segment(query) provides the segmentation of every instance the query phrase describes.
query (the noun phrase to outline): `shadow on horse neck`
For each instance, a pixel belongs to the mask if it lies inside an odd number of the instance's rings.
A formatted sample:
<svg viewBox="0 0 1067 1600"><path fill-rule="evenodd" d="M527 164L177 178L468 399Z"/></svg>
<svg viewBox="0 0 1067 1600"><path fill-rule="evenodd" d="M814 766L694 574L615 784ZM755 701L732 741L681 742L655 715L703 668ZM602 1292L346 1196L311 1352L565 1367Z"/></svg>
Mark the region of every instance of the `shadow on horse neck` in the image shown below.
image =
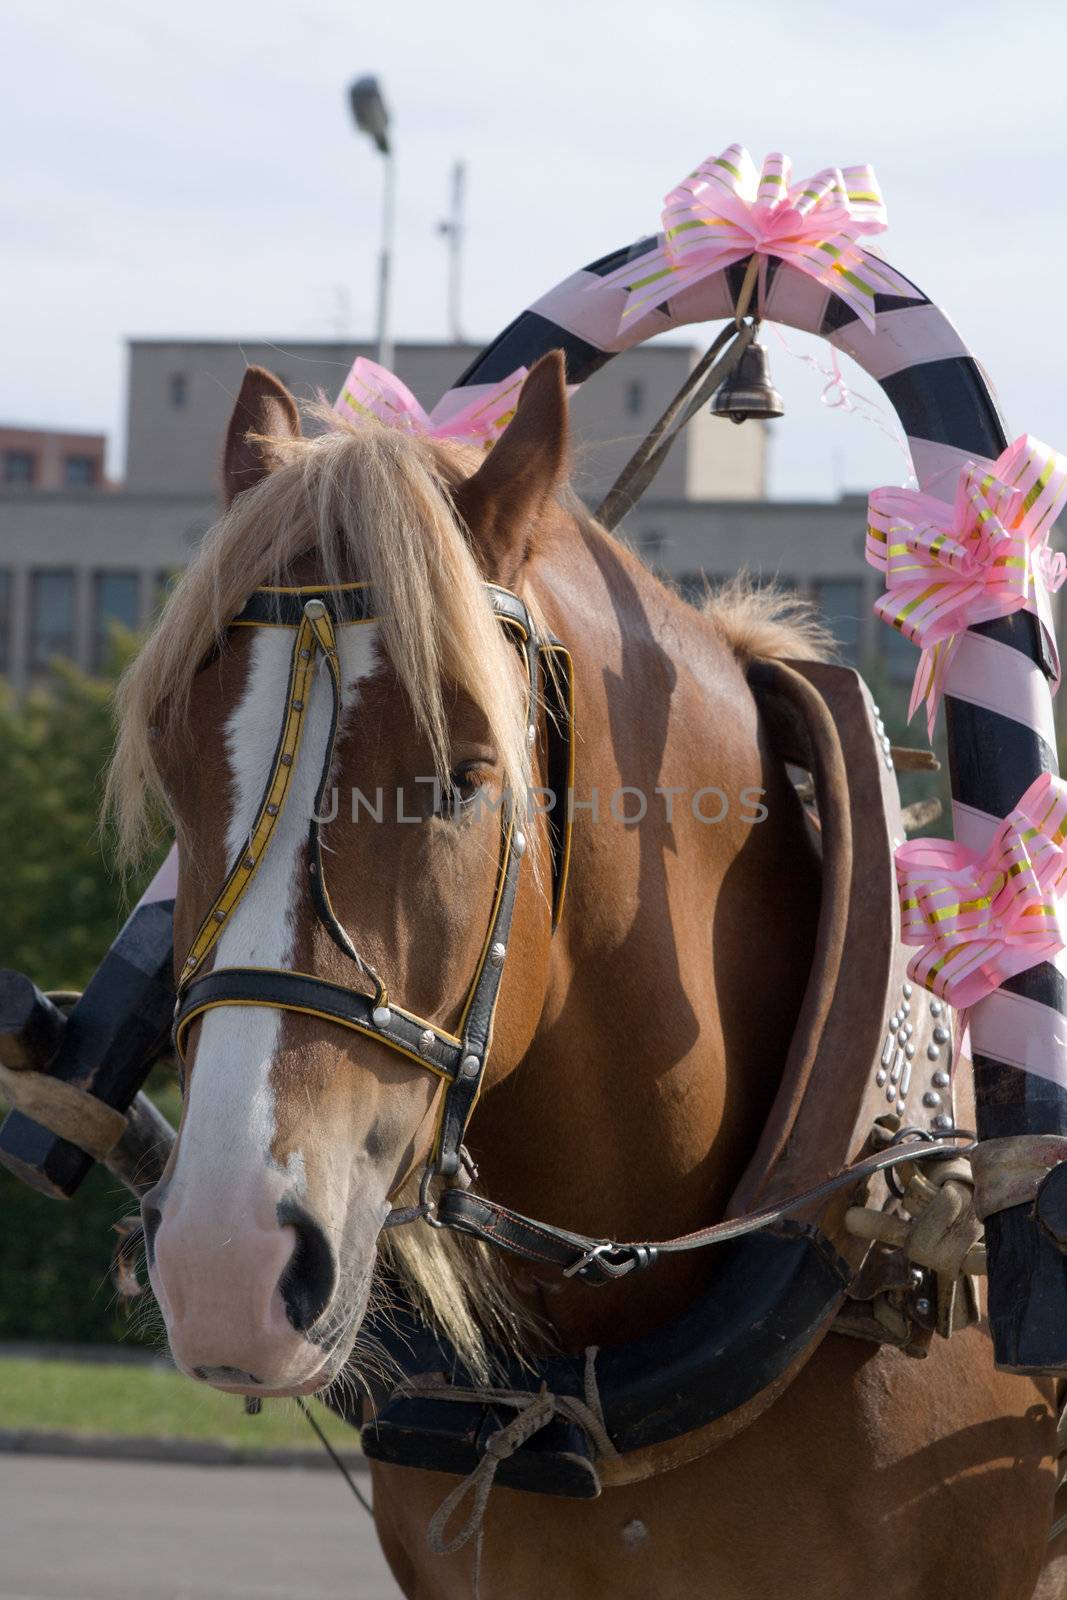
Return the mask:
<svg viewBox="0 0 1067 1600"><path fill-rule="evenodd" d="M470 1135L488 1193L519 1210L595 1236L640 1239L680 1234L719 1217L755 1146L778 1082L809 968L819 901L818 869L795 791L766 739L744 672L745 628L761 610L767 647L782 654L811 654L811 637L773 621L773 605L740 591L700 612L665 587L633 554L571 503L541 538L521 585L574 655L577 738L573 856L565 917L555 936L539 1026L523 1062L485 1094ZM544 1312L568 1346L633 1337L681 1309L699 1286L706 1266L698 1254L596 1291L520 1268L519 1279L536 1284Z"/></svg>

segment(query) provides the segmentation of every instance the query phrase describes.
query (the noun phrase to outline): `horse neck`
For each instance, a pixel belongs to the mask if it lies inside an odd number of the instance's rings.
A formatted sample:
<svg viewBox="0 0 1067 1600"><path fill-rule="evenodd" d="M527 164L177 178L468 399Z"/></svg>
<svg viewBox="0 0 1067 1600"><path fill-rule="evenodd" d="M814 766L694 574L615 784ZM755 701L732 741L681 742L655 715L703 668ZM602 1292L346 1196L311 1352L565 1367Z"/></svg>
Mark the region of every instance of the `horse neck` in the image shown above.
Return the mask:
<svg viewBox="0 0 1067 1600"><path fill-rule="evenodd" d="M642 1239L682 1234L719 1216L756 1143L774 1094L802 995L819 892L796 797L762 736L756 705L735 657L712 623L664 589L630 553L596 529L587 529L532 573L530 583L547 619L574 656L577 730L576 811L567 906L553 943L540 1026L524 1059L485 1095L471 1129L486 1193L531 1215L599 1237ZM520 1278L534 1279L548 1315L569 1344L618 1338L619 1316L632 1334L684 1306L707 1268L695 1255L596 1291L520 1268ZM618 822L609 800L624 785L641 793L649 808L640 823ZM716 824L697 819L692 797L712 786L726 796L726 815ZM762 790L767 820L753 824L745 790ZM706 816L723 809L716 796L706 793L698 803ZM667 816L666 788L679 789Z"/></svg>

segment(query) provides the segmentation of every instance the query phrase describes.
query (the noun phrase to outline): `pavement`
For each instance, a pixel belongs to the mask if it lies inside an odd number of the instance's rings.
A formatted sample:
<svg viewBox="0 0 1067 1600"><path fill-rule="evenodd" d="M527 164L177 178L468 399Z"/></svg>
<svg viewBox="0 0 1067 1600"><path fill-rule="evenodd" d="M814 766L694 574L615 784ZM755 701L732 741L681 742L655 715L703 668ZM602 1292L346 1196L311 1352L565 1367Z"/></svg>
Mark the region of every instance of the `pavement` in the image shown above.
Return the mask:
<svg viewBox="0 0 1067 1600"><path fill-rule="evenodd" d="M275 1467L172 1465L0 1455L0 1600L403 1600L379 1549L373 1525L339 1476ZM369 1493L369 1477L360 1475L359 1486Z"/></svg>

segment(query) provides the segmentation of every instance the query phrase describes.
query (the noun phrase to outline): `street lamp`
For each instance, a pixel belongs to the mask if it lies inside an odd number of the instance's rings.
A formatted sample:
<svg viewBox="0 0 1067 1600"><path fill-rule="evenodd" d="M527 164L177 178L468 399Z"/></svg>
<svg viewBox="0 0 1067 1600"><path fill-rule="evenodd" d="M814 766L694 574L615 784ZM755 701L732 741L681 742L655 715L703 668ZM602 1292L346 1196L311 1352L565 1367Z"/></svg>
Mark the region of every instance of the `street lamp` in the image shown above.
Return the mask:
<svg viewBox="0 0 1067 1600"><path fill-rule="evenodd" d="M366 76L354 81L349 90L350 107L357 128L371 139L384 159L382 233L380 253L377 316L377 360L381 366L392 367L392 348L388 333L388 301L394 218L394 154L389 135L389 115L377 78Z"/></svg>

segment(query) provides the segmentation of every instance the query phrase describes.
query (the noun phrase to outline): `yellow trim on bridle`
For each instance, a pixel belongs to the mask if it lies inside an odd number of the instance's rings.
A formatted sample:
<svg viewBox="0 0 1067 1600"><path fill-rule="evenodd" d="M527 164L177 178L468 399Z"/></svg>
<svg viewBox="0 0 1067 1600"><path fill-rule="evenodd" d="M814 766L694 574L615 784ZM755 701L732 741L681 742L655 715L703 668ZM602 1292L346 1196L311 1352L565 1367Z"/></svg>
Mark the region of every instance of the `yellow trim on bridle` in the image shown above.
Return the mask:
<svg viewBox="0 0 1067 1600"><path fill-rule="evenodd" d="M383 1039L379 1030L328 1011L290 1003L280 1000L228 999L224 1001L210 1001L192 1008L184 1015L175 1042L180 1058L185 1060L185 1044L189 1030L198 1018L221 1005L249 1008L285 1010L293 1014L310 1015L374 1039L446 1081L451 1080L448 1071L392 1040ZM435 1025L428 1024L416 1014L390 1003L390 1009L420 1027L433 1026L437 1037L459 1048L462 1040ZM314 979L315 975L289 969L293 976ZM273 973L276 969L270 968L243 969ZM229 969L219 967L218 972L223 973Z"/></svg>
<svg viewBox="0 0 1067 1600"><path fill-rule="evenodd" d="M255 875L265 853L287 798L300 744L308 693L312 678L316 645L326 648L309 618L305 615L299 626L294 644L287 690L287 709L266 790L247 842L234 862L219 894L206 915L192 943L181 972L180 987L186 987L214 946Z"/></svg>

